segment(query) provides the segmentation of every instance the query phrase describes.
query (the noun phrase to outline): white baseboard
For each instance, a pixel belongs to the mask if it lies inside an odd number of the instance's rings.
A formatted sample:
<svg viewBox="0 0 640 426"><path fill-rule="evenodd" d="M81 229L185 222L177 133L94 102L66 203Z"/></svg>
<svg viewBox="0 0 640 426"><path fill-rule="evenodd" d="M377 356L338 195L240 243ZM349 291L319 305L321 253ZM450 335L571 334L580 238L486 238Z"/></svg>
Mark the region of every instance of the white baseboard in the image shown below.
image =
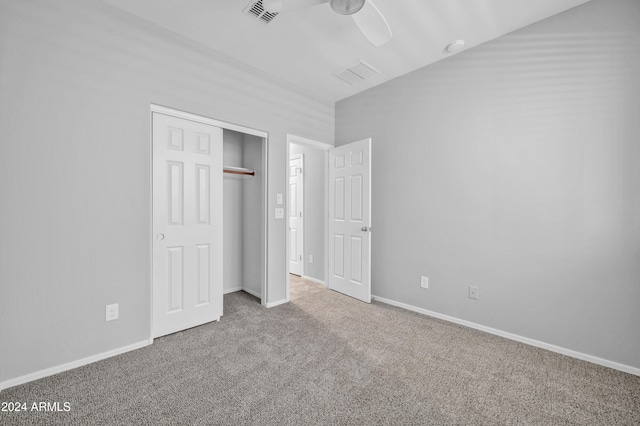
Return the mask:
<svg viewBox="0 0 640 426"><path fill-rule="evenodd" d="M327 286L324 281L308 276L302 275L302 278L306 280L314 282L322 285L326 287L328 287Z"/></svg>
<svg viewBox="0 0 640 426"><path fill-rule="evenodd" d="M245 287L238 286L238 287L229 288L224 290L223 294L235 293L233 292L243 291L260 299L261 299L261 297L260 293Z"/></svg>
<svg viewBox="0 0 640 426"><path fill-rule="evenodd" d="M418 313L475 329L502 337L571 357L635 375L640 377L640 368L634 367L604 359L547 343L478 324L465 320L431 311L421 308L373 295L372 298L377 301Z"/></svg>
<svg viewBox="0 0 640 426"><path fill-rule="evenodd" d="M284 299L281 300L269 303L264 304L267 308L271 308L283 304L287 303L290 300Z"/></svg>
<svg viewBox="0 0 640 426"><path fill-rule="evenodd" d="M12 379L0 383L0 391L8 388L46 377L76 368L105 359L147 346L153 342L153 339L149 339L126 346L91 356L85 358L42 370Z"/></svg>
<svg viewBox="0 0 640 426"><path fill-rule="evenodd" d="M246 288L247 287L242 287L241 290L260 299L261 299L261 295L260 293L250 289Z"/></svg>

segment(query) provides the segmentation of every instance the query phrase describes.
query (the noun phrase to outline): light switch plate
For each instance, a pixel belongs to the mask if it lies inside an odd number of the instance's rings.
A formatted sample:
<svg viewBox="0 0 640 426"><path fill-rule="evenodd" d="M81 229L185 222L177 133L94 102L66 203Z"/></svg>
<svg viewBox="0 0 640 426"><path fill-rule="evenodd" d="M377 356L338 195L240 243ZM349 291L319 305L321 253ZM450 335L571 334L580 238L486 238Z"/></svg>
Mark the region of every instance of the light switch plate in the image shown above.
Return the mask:
<svg viewBox="0 0 640 426"><path fill-rule="evenodd" d="M277 194L276 201L278 205L282 205L283 203L283 194Z"/></svg>

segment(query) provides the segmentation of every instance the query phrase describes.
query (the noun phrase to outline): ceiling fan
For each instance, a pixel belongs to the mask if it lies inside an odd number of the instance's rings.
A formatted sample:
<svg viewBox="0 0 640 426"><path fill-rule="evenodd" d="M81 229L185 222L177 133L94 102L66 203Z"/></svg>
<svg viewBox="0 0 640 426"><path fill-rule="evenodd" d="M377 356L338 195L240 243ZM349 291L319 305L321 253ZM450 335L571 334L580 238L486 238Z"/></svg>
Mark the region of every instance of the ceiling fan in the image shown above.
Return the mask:
<svg viewBox="0 0 640 426"><path fill-rule="evenodd" d="M320 4L329 3L332 9L337 13L343 15L350 15L359 29L368 41L376 47L381 46L389 41L392 37L392 33L390 27L385 18L379 10L371 0L263 0L263 5L266 10L273 13L287 12L298 9L314 6Z"/></svg>

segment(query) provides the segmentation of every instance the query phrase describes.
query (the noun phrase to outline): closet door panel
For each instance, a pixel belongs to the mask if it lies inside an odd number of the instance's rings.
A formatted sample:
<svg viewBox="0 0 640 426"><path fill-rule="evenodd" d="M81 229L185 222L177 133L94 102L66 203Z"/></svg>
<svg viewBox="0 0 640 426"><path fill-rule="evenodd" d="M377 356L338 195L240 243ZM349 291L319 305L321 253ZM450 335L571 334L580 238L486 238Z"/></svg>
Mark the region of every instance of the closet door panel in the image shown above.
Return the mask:
<svg viewBox="0 0 640 426"><path fill-rule="evenodd" d="M153 337L157 337L219 319L222 313L222 196L222 129L212 126L162 114L154 113L153 118Z"/></svg>

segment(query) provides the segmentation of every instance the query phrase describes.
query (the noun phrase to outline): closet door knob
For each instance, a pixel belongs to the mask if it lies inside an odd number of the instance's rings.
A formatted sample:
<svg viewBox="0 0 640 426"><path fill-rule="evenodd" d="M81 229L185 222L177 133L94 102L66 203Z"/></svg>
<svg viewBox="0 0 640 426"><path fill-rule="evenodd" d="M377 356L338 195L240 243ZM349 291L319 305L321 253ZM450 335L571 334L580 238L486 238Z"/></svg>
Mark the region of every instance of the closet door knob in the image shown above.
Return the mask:
<svg viewBox="0 0 640 426"><path fill-rule="evenodd" d="M165 235L161 233L157 235L157 240L161 241L164 240L165 236Z"/></svg>
<svg viewBox="0 0 640 426"><path fill-rule="evenodd" d="M369 227L365 226L364 225L361 229L361 231L366 232L367 232L371 229Z"/></svg>

